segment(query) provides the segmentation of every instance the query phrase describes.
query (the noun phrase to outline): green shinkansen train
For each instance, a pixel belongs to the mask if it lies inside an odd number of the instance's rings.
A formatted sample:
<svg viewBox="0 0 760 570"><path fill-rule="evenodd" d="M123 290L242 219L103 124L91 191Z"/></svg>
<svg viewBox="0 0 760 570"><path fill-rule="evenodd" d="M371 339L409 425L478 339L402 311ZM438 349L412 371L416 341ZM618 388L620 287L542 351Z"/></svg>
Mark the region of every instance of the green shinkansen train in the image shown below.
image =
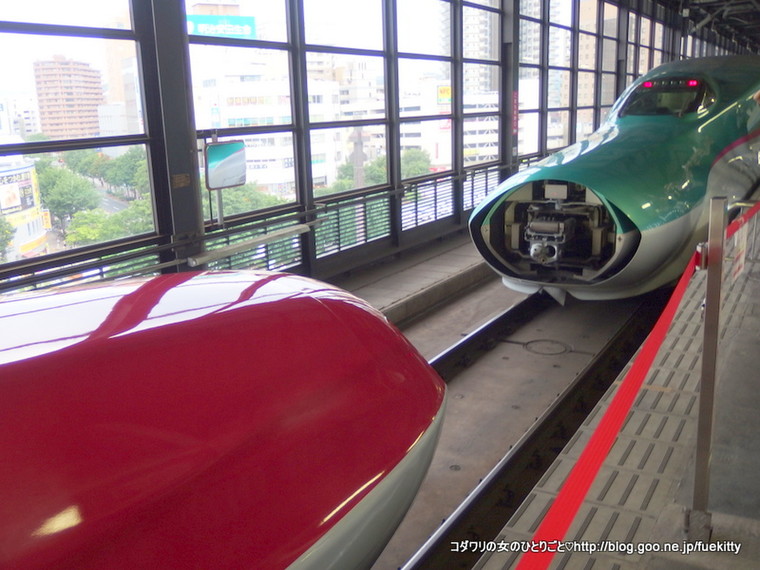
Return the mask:
<svg viewBox="0 0 760 570"><path fill-rule="evenodd" d="M567 294L582 299L612 299L637 295L670 283L680 275L698 242L706 240L707 206L711 197L724 196L730 200L749 198L757 191L760 175L760 56L725 56L678 61L661 65L635 81L614 104L605 122L595 133L507 179L475 209L470 219L470 232L478 251L512 289L525 292L544 290L562 302Z"/></svg>

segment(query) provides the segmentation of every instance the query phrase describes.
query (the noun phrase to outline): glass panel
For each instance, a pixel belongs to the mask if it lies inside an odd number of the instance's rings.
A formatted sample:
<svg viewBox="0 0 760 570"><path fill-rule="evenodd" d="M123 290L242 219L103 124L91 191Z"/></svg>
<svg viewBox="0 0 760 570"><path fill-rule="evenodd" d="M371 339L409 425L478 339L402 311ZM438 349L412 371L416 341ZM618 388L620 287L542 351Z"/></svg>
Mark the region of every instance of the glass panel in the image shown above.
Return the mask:
<svg viewBox="0 0 760 570"><path fill-rule="evenodd" d="M131 22L129 0L114 0L95 2L91 0L74 0L47 2L42 7L39 1L19 2L5 0L2 6L0 20L19 22L38 23L61 25L72 25L88 27L100 27L104 28L131 29Z"/></svg>
<svg viewBox="0 0 760 570"><path fill-rule="evenodd" d="M364 0L360 2L353 0L303 0L304 8L305 33L306 43L323 45L381 50L383 45L382 24L382 11L381 0ZM263 9L267 9L270 3L266 2Z"/></svg>
<svg viewBox="0 0 760 570"><path fill-rule="evenodd" d="M576 122L576 140L582 139L593 133L594 129L594 113L593 109L585 109L577 111Z"/></svg>
<svg viewBox="0 0 760 570"><path fill-rule="evenodd" d="M662 63L663 53L662 51L658 50L654 50L652 53L652 66L653 68L658 66Z"/></svg>
<svg viewBox="0 0 760 570"><path fill-rule="evenodd" d="M388 183L386 157L386 134L384 125L370 125L312 130L310 135L311 145L311 163L315 196L322 196L359 188Z"/></svg>
<svg viewBox="0 0 760 570"><path fill-rule="evenodd" d="M548 113L547 136L547 149L554 149L563 147L568 145L570 141L570 111L553 111Z"/></svg>
<svg viewBox="0 0 760 570"><path fill-rule="evenodd" d="M468 0L471 4L476 4L488 7L497 8L500 6L500 0Z"/></svg>
<svg viewBox="0 0 760 570"><path fill-rule="evenodd" d="M653 47L660 49L664 48L664 28L663 24L659 22L655 22L655 26L654 41Z"/></svg>
<svg viewBox="0 0 760 570"><path fill-rule="evenodd" d="M642 16L640 20L640 43L646 46L650 46L651 36L651 20L647 18Z"/></svg>
<svg viewBox="0 0 760 570"><path fill-rule="evenodd" d="M583 69L596 69L597 41L595 36L588 34L581 33L579 36L579 67Z"/></svg>
<svg viewBox="0 0 760 570"><path fill-rule="evenodd" d="M602 69L604 71L616 71L617 55L617 41L610 39L603 39L603 46Z"/></svg>
<svg viewBox="0 0 760 570"><path fill-rule="evenodd" d="M521 20L520 22L519 55L521 63L531 63L536 64L540 63L541 47L541 29L540 24L531 21Z"/></svg>
<svg viewBox="0 0 760 570"><path fill-rule="evenodd" d="M308 98L310 118L311 122L373 118L385 117L385 94L384 61L382 57L320 53L307 53Z"/></svg>
<svg viewBox="0 0 760 570"><path fill-rule="evenodd" d="M400 116L412 116L438 114L450 114L452 109L451 80L451 65L447 62L441 62L399 58Z"/></svg>
<svg viewBox="0 0 760 570"><path fill-rule="evenodd" d="M0 217L11 227L12 239L5 255L6 261L34 257L85 245L95 244L154 231L153 207L147 169L146 149L143 145L81 150L26 156L15 155L0 157Z"/></svg>
<svg viewBox="0 0 760 570"><path fill-rule="evenodd" d="M636 70L635 61L636 45L631 43L627 44L626 63L626 72L630 74L634 74Z"/></svg>
<svg viewBox="0 0 760 570"><path fill-rule="evenodd" d="M602 76L601 91L601 105L611 105L616 100L616 79L614 74L604 73Z"/></svg>
<svg viewBox="0 0 760 570"><path fill-rule="evenodd" d="M519 10L521 15L532 17L537 19L541 17L541 0L520 0Z"/></svg>
<svg viewBox="0 0 760 570"><path fill-rule="evenodd" d="M22 34L0 34L0 51L14 56L0 58L0 74L6 78L13 78L12 82L3 84L5 114L0 115L0 131L19 136L25 141L32 135L42 135L47 139L54 140L143 133L141 97L135 43L131 41L88 38L34 36Z"/></svg>
<svg viewBox="0 0 760 570"><path fill-rule="evenodd" d="M499 157L499 118L496 116L471 118L464 120L464 162L465 166L497 161Z"/></svg>
<svg viewBox="0 0 760 570"><path fill-rule="evenodd" d="M186 9L188 34L195 35L242 39L252 39L283 42L287 40L286 17L285 4L284 0L272 0L265 3L257 2L228 2L223 4L197 0L184 0Z"/></svg>
<svg viewBox="0 0 760 570"><path fill-rule="evenodd" d="M243 140L245 144L246 166L246 183L242 186L223 189L223 208L225 216L263 209L296 201L295 164L292 133L281 132L250 136L236 136L231 138L238 140ZM213 217L216 206L216 198L213 192L209 192L205 202L207 219ZM201 177L205 174L201 164ZM219 138L220 143L229 139Z"/></svg>
<svg viewBox="0 0 760 570"><path fill-rule="evenodd" d="M650 52L649 48L644 47L640 47L639 52L638 74L642 75L647 72L650 68L649 62Z"/></svg>
<svg viewBox="0 0 760 570"><path fill-rule="evenodd" d="M579 29L596 34L597 28L597 20L598 0L580 0L580 5L579 10L580 14L579 23Z"/></svg>
<svg viewBox="0 0 760 570"><path fill-rule="evenodd" d="M573 6L573 2L570 2L566 1L555 1L550 3L550 22L570 27L572 24Z"/></svg>
<svg viewBox="0 0 760 570"><path fill-rule="evenodd" d="M689 36L685 38L685 46L684 46L686 57L690 57L693 52L693 48L694 40L693 36L689 35Z"/></svg>
<svg viewBox="0 0 760 570"><path fill-rule="evenodd" d="M499 109L499 87L500 69L499 65L477 64L470 64L464 63L464 112L494 111Z"/></svg>
<svg viewBox="0 0 760 570"><path fill-rule="evenodd" d="M518 156L522 156L537 153L539 150L539 117L538 113L520 113L518 121Z"/></svg>
<svg viewBox="0 0 760 570"><path fill-rule="evenodd" d="M638 40L637 32L638 28L638 20L634 11L629 12L628 31L628 41L636 43Z"/></svg>
<svg viewBox="0 0 760 570"><path fill-rule="evenodd" d="M439 0L416 0L412 2L406 1L397 3L398 46L400 52L447 56L451 55L450 3ZM361 33L362 23L358 27ZM322 0L313 0L318 3ZM379 16L377 22L381 22Z"/></svg>
<svg viewBox="0 0 760 570"><path fill-rule="evenodd" d="M450 119L413 122L403 122L400 129L401 159L401 175L403 179L414 178L427 175L431 173L452 170L452 132Z"/></svg>
<svg viewBox="0 0 760 570"><path fill-rule="evenodd" d="M578 85L577 104L582 107L587 106L593 106L595 101L596 85L596 77L594 72L579 72L578 77Z"/></svg>
<svg viewBox="0 0 760 570"><path fill-rule="evenodd" d="M618 7L606 2L604 3L603 18L604 19L603 26L603 35L610 37L617 37L618 32L617 28L618 24L617 22L618 18Z"/></svg>
<svg viewBox="0 0 760 570"><path fill-rule="evenodd" d="M518 89L519 99L518 101L520 110L538 109L539 105L540 95L539 70L535 68L520 67L519 74L519 91Z"/></svg>
<svg viewBox="0 0 760 570"><path fill-rule="evenodd" d="M568 71L550 69L548 75L548 104L549 108L564 107L570 107L571 73Z"/></svg>
<svg viewBox="0 0 760 570"><path fill-rule="evenodd" d="M256 49L224 46L190 45L190 52L196 125L199 129L288 124L292 122L287 52L283 50Z"/></svg>
<svg viewBox="0 0 760 570"><path fill-rule="evenodd" d="M485 60L498 60L499 54L500 27L499 25L500 19L497 13L465 6L463 10L463 24L464 28L463 41L464 57Z"/></svg>
<svg viewBox="0 0 760 570"><path fill-rule="evenodd" d="M571 31L550 25L549 32L549 65L555 66L568 67L571 65L572 41Z"/></svg>

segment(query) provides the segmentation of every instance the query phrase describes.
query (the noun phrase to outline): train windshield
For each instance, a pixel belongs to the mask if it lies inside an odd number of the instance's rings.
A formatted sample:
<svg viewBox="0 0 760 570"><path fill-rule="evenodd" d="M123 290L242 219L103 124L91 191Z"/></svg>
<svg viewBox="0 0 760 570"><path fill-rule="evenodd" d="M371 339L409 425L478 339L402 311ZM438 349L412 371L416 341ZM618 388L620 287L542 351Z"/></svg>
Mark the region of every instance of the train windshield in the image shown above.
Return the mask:
<svg viewBox="0 0 760 570"><path fill-rule="evenodd" d="M687 114L701 111L709 107L715 100L714 94L706 83L698 79L687 78L683 79L674 79L670 78L642 82L631 94L621 110L620 116L637 115L669 115L681 117Z"/></svg>

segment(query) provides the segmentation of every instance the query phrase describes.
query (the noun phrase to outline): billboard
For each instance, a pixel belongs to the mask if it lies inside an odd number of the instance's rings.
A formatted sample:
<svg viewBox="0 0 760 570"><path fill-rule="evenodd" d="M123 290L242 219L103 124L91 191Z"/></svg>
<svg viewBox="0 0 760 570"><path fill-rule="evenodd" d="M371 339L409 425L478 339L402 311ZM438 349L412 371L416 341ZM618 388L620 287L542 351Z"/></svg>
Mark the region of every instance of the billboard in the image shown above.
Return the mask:
<svg viewBox="0 0 760 570"><path fill-rule="evenodd" d="M34 193L32 179L32 171L30 167L20 171L13 171L0 173L0 214L8 214L17 212L34 206Z"/></svg>
<svg viewBox="0 0 760 570"><path fill-rule="evenodd" d="M187 29L189 35L196 35L245 39L256 39L256 23L254 17L244 16L222 15L197 15L187 14Z"/></svg>

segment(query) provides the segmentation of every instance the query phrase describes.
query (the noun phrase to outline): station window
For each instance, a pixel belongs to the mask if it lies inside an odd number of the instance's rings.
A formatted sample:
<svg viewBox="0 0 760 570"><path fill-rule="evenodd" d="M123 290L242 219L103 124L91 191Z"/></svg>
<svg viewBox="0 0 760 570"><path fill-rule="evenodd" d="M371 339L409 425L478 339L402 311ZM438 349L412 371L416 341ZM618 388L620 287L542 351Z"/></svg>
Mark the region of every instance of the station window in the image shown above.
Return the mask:
<svg viewBox="0 0 760 570"><path fill-rule="evenodd" d="M207 220L214 219L216 215L217 201L216 192L221 192L224 216L233 216L259 210L263 210L295 202L295 162L293 137L291 133L284 132L264 135L248 135L218 138L220 143L230 139L241 140L245 143L246 167L246 177L245 184L221 190L207 190L205 183L205 167L202 161L200 174L204 195L204 215Z"/></svg>
<svg viewBox="0 0 760 570"><path fill-rule="evenodd" d="M320 178L326 182L322 185L314 188L314 195L319 197L371 186L386 184L388 180L385 127L381 124L318 129L311 129L311 144L313 153L318 153L326 159L318 162L312 161L312 168L314 179Z"/></svg>
<svg viewBox="0 0 760 570"><path fill-rule="evenodd" d="M14 261L61 253L67 250L155 232L154 205L145 144L136 142L146 140L141 80L128 0L105 2L93 7L91 2L79 1L49 4L49 10L36 10L33 3L14 2L3 7L3 21L20 23L16 34L11 22L0 35L0 51L14 56L0 58L0 74L13 80L0 97L0 145L14 145L18 153L6 153L0 157L0 235L0 261Z"/></svg>
<svg viewBox="0 0 760 570"><path fill-rule="evenodd" d="M383 57L378 56L308 52L307 57L307 66L308 88L310 99L309 111L311 116L319 116L321 122L374 118L383 118L385 114L385 77Z"/></svg>
<svg viewBox="0 0 760 570"><path fill-rule="evenodd" d="M129 0L112 0L97 2L90 0L68 0L64 2L47 2L44 9L40 9L40 2L3 2L2 11L2 20L10 22L19 22L39 24L48 24L89 27L96 28L131 28Z"/></svg>
<svg viewBox="0 0 760 570"><path fill-rule="evenodd" d="M185 7L187 18L187 29L189 35L233 39L278 41L283 43L287 37L285 0L270 0L266 3L256 2L239 2L229 3L225 6L220 4L216 5L208 1L190 0L185 0Z"/></svg>
<svg viewBox="0 0 760 570"><path fill-rule="evenodd" d="M303 0L306 43L312 45L321 45L348 48L379 50L383 48L382 23L382 6L380 0L366 0L359 2L352 0ZM264 10L269 3L261 3Z"/></svg>
<svg viewBox="0 0 760 570"><path fill-rule="evenodd" d="M450 30L451 24L451 6L450 2L439 0L415 0L414 2L404 1L396 2L397 14L396 23L398 31L398 48L400 53L410 53L439 56L450 56L452 51ZM426 33L420 33L421 25L427 28Z"/></svg>
<svg viewBox="0 0 760 570"><path fill-rule="evenodd" d="M451 119L436 119L421 121L406 121L402 123L400 131L402 145L406 147L401 153L400 169L402 179L418 178L436 172L448 171L452 169L452 136ZM414 139L414 146L410 144ZM465 130L465 139L468 134Z"/></svg>

